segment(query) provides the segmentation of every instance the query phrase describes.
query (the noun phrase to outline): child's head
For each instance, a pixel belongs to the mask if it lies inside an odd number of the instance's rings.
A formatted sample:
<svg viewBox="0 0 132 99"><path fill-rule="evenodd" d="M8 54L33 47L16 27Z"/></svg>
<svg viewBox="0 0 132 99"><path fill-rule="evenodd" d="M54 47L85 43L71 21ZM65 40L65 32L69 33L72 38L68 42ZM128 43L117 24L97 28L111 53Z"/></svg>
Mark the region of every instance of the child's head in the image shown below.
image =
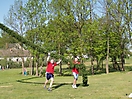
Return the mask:
<svg viewBox="0 0 132 99"><path fill-rule="evenodd" d="M75 58L75 61L78 61L78 58Z"/></svg>
<svg viewBox="0 0 132 99"><path fill-rule="evenodd" d="M53 63L54 63L54 59L51 59L50 62Z"/></svg>

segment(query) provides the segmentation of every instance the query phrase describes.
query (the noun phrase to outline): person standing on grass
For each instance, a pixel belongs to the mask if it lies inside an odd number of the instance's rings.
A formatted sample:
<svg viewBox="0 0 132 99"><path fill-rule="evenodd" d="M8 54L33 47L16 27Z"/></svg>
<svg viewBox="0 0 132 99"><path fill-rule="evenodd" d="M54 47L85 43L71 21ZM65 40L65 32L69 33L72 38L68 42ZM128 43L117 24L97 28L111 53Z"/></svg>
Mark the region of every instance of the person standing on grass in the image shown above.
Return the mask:
<svg viewBox="0 0 132 99"><path fill-rule="evenodd" d="M52 87L52 85L54 81L54 67L58 65L59 63L60 65L61 60L57 61L59 62L54 62L54 59L49 60L50 58L50 53L48 53L47 62L46 75L46 80L44 84L44 88L47 89L46 86L49 80L51 80L50 85L48 89L48 91L49 91L53 90L51 89Z"/></svg>
<svg viewBox="0 0 132 99"><path fill-rule="evenodd" d="M27 74L27 70L28 69L24 68L24 73L25 77Z"/></svg>
<svg viewBox="0 0 132 99"><path fill-rule="evenodd" d="M79 70L74 66L74 69L73 67L72 71L74 78L72 88L76 88L75 89L77 88L76 84L78 79L79 74ZM76 64L80 64L80 61L79 63L78 58L75 58L73 63Z"/></svg>

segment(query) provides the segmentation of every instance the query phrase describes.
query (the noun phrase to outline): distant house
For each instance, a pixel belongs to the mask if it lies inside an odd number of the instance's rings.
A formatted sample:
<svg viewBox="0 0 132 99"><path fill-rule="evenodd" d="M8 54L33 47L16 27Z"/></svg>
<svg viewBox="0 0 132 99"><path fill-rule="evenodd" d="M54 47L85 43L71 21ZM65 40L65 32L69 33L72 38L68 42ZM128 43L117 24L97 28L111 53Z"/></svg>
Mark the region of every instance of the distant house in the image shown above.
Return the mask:
<svg viewBox="0 0 132 99"><path fill-rule="evenodd" d="M11 44L7 44L5 46L7 47L4 49L0 49L0 59L4 59L6 57L8 61L10 60L16 62L22 62L22 58L23 56L25 62L30 56L30 52L27 50L26 50L19 45L21 44L15 43Z"/></svg>

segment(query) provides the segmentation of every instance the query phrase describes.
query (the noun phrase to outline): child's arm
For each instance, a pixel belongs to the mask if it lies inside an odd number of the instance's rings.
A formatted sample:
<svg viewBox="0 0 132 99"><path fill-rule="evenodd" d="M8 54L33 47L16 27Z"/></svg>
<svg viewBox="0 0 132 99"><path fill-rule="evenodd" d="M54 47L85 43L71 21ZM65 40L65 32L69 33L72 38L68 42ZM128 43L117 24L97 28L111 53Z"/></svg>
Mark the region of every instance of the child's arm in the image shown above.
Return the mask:
<svg viewBox="0 0 132 99"><path fill-rule="evenodd" d="M47 62L49 62L50 57L50 53L48 53Z"/></svg>
<svg viewBox="0 0 132 99"><path fill-rule="evenodd" d="M56 64L60 64L61 60L60 59L57 63L56 61Z"/></svg>

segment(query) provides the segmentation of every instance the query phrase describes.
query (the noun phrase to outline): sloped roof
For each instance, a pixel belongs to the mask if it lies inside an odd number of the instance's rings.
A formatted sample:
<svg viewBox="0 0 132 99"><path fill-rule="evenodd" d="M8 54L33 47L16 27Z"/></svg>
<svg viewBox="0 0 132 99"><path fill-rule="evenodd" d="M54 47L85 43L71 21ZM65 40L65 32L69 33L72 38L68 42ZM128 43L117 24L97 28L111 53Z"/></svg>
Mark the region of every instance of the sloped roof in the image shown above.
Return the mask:
<svg viewBox="0 0 132 99"><path fill-rule="evenodd" d="M13 49L5 49L7 50L2 49L1 51L0 49L0 57L29 57L30 56L30 52L27 50Z"/></svg>
<svg viewBox="0 0 132 99"><path fill-rule="evenodd" d="M30 52L27 50L26 50L19 45L18 43L13 43L15 44L7 44L6 47L7 45L6 49L0 49L0 57L29 57L30 56Z"/></svg>
<svg viewBox="0 0 132 99"><path fill-rule="evenodd" d="M21 49L22 48L19 43L8 43L10 44L6 43L6 49L17 48L17 49Z"/></svg>

